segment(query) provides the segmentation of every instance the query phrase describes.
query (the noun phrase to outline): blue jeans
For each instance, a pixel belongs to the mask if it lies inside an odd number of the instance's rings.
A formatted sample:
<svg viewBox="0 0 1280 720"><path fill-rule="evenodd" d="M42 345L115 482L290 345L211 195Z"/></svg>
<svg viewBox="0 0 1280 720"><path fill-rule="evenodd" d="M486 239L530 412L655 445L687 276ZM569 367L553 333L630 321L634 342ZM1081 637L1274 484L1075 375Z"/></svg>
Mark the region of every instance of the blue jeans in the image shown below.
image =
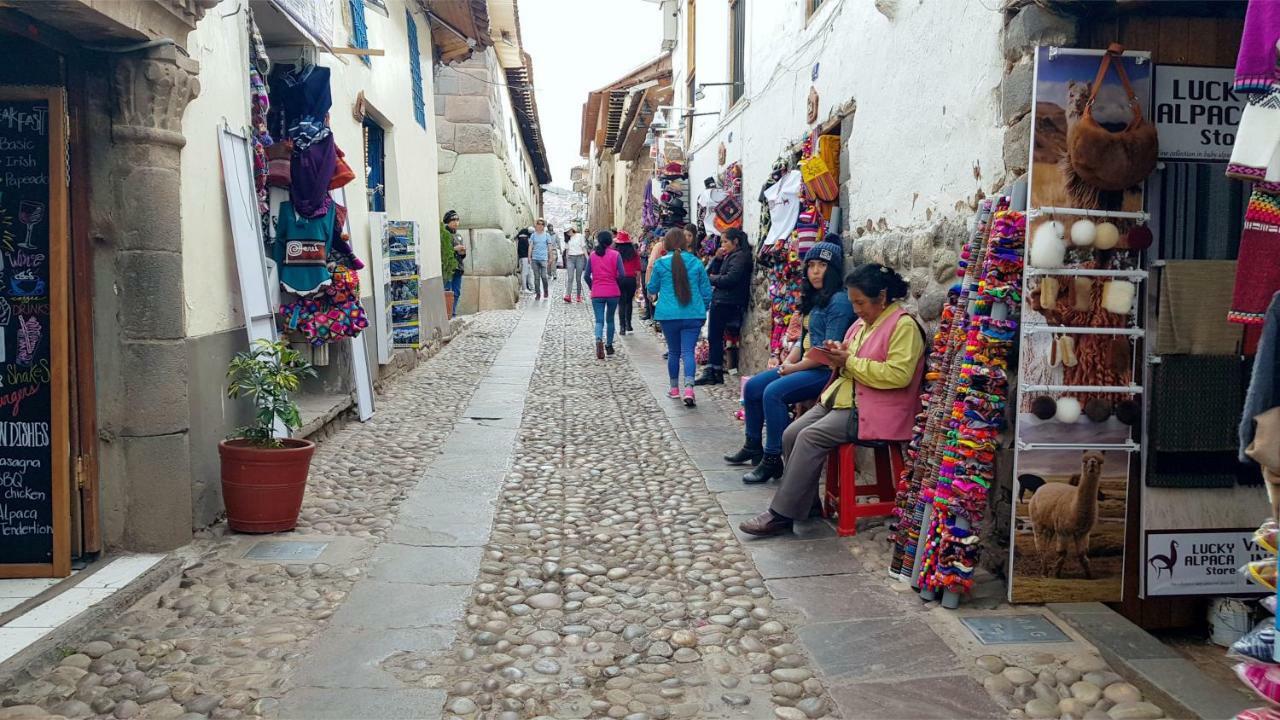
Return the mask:
<svg viewBox="0 0 1280 720"><path fill-rule="evenodd" d="M615 328L615 315L619 302L619 298L592 298L595 321L595 340L599 341L604 338L605 328L607 323L607 344L612 345L614 340Z"/></svg>
<svg viewBox="0 0 1280 720"><path fill-rule="evenodd" d="M668 347L668 374L672 387L678 387L681 360L683 359L686 385L692 386L696 370L694 353L703 323L703 319L680 319L659 321Z"/></svg>
<svg viewBox="0 0 1280 720"><path fill-rule="evenodd" d="M763 440L764 453L772 455L782 455L782 436L790 421L788 406L797 402L817 398L831 376L829 369L817 368L780 376L775 368L755 375L748 380L743 390L745 429L746 438L750 441L761 441L763 428L768 430Z"/></svg>
<svg viewBox="0 0 1280 720"><path fill-rule="evenodd" d="M458 304L462 293L462 288L463 272L454 272L445 289L452 291L454 295L453 306L450 313L456 317Z"/></svg>

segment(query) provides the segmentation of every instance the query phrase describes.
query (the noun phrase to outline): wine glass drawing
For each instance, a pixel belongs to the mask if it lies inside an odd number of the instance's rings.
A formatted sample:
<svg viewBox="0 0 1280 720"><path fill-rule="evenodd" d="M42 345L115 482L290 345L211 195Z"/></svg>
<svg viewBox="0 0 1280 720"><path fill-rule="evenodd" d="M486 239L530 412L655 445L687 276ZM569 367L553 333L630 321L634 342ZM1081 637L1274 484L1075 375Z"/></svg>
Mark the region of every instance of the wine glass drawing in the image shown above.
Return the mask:
<svg viewBox="0 0 1280 720"><path fill-rule="evenodd" d="M19 221L26 225L27 230L26 239L17 246L29 250L38 249L30 243L34 226L44 220L46 207L42 202L24 200L19 203Z"/></svg>

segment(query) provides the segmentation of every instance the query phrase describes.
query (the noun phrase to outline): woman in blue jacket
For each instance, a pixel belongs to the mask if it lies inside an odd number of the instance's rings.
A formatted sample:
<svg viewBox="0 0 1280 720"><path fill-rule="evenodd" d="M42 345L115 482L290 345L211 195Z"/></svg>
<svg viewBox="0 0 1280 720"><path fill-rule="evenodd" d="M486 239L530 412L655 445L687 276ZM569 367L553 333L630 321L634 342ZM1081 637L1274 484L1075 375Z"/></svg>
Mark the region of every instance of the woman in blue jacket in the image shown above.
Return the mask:
<svg viewBox="0 0 1280 720"><path fill-rule="evenodd" d="M697 404L694 391L695 365L694 352L713 292L705 268L695 256L686 250L689 240L683 228L670 228L663 237L666 253L654 263L647 285L648 294L657 296L654 316L660 323L668 348L669 398L681 399L679 380L681 359L683 359L685 384L683 403L690 408Z"/></svg>
<svg viewBox="0 0 1280 720"><path fill-rule="evenodd" d="M817 398L832 375L829 367L803 357L811 347L821 347L826 340L841 342L854 320L854 309L843 287L843 251L839 242L822 242L814 245L805 255L806 276L802 284L803 294L800 309L803 319L803 336L779 367L754 375L745 385L743 393L745 428L745 444L738 452L724 457L729 464L757 464L753 470L744 475L743 481L750 484L763 483L782 476L782 435L790 422L789 405Z"/></svg>

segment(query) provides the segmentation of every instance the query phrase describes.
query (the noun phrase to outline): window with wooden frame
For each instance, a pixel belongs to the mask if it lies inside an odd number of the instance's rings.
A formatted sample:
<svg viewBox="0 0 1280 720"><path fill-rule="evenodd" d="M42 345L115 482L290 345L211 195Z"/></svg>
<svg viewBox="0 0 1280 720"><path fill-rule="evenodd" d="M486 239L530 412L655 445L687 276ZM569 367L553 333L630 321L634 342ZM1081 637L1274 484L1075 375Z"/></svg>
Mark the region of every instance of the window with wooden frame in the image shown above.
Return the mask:
<svg viewBox="0 0 1280 720"><path fill-rule="evenodd" d="M823 4L825 0L804 0L806 8L806 20L814 15Z"/></svg>
<svg viewBox="0 0 1280 720"><path fill-rule="evenodd" d="M730 105L735 104L743 96L745 83L746 4L748 0L729 0L730 8L730 56L729 60L730 78Z"/></svg>

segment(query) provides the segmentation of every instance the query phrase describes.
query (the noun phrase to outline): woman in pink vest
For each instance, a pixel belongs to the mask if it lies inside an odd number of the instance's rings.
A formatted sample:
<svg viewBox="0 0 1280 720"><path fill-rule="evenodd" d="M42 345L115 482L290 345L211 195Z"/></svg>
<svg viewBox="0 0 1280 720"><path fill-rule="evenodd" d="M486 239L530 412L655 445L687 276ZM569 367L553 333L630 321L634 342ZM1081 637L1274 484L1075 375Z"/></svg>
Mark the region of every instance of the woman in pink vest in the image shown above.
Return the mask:
<svg viewBox="0 0 1280 720"><path fill-rule="evenodd" d="M897 302L907 296L908 283L892 269L876 263L861 265L846 276L845 283L858 320L849 328L843 343L827 341L825 351L836 374L821 395L819 403L789 426L783 436L785 471L769 510L739 526L744 533L768 537L790 531L794 521L806 519L816 500L822 466L830 450L855 439L905 441L911 438L914 420L920 406L919 394L923 374L926 344L921 324Z"/></svg>
<svg viewBox="0 0 1280 720"><path fill-rule="evenodd" d="M595 249L589 256L584 278L591 294L595 320L596 357L603 360L606 354L614 355L615 316L621 294L619 281L625 276L622 259L619 253L612 248L613 236L607 229L597 232ZM607 320L607 344L604 338Z"/></svg>

